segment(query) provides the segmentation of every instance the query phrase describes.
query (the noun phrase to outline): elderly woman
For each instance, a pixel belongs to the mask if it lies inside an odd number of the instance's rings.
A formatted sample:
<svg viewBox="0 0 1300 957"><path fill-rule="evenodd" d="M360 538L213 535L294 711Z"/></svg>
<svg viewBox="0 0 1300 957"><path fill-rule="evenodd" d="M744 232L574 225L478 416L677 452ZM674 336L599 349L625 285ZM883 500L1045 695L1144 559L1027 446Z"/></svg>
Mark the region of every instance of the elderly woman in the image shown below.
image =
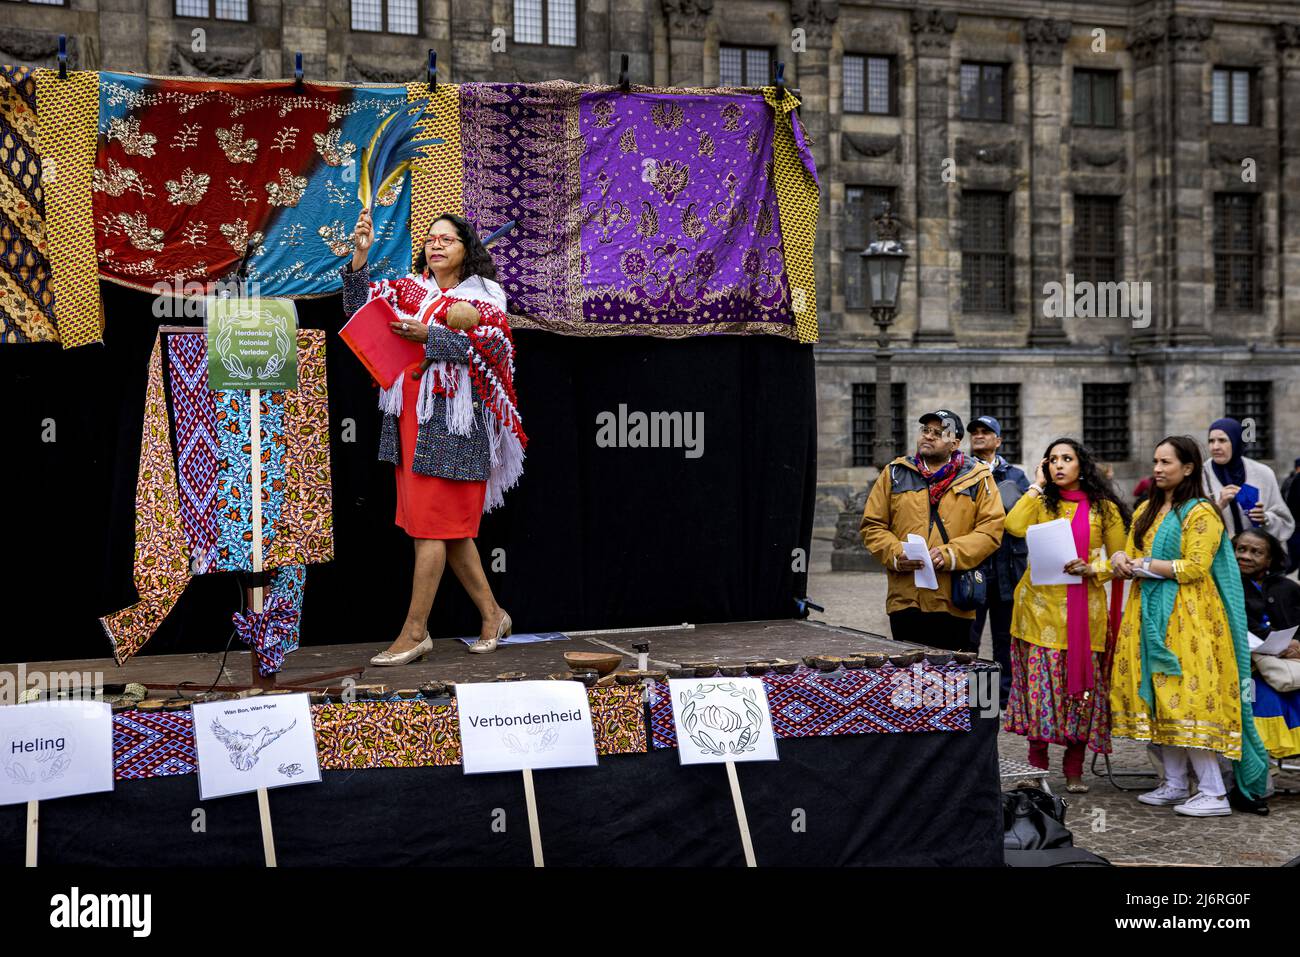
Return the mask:
<svg viewBox="0 0 1300 957"><path fill-rule="evenodd" d="M1249 630L1259 638L1267 638L1271 633L1300 625L1300 585L1284 576L1285 558L1282 546L1274 537L1258 528L1239 533L1234 540L1235 555L1243 580L1246 613ZM1255 725L1271 757L1280 758L1300 754L1300 691L1287 684L1291 690L1278 691L1260 673L1253 677ZM1285 661L1300 662L1300 641L1293 639L1277 657ZM1292 665L1290 677L1293 681L1298 665ZM1251 662L1258 666L1262 663L1253 657Z"/></svg>
<svg viewBox="0 0 1300 957"><path fill-rule="evenodd" d="M380 406L384 413L379 458L396 465L396 521L414 540L415 564L411 601L401 633L388 649L370 660L374 666L400 665L418 659L433 648L426 623L445 567L448 563L483 616L480 637L468 650L477 654L495 651L501 638L511 634L511 617L496 603L474 542L482 513L496 506L521 475L526 442L513 389L513 344L505 313L506 301L489 254L470 225L460 216L445 214L433 220L413 274L395 281L370 282L367 261L374 230L369 209L362 209L353 234L354 254L350 267L343 267L344 311L350 316L373 298L385 298L399 315L391 325L393 334L424 346L425 361L413 363L397 382L381 393Z"/></svg>
<svg viewBox="0 0 1300 957"><path fill-rule="evenodd" d="M1296 522L1281 494L1277 479L1270 467L1245 456L1242 424L1233 418L1221 418L1212 423L1207 434L1211 468L1206 470L1206 490L1209 497L1220 510L1230 537L1252 527L1260 527L1283 543L1295 532ZM1237 499L1244 485L1254 487L1258 500L1250 508L1243 508Z"/></svg>

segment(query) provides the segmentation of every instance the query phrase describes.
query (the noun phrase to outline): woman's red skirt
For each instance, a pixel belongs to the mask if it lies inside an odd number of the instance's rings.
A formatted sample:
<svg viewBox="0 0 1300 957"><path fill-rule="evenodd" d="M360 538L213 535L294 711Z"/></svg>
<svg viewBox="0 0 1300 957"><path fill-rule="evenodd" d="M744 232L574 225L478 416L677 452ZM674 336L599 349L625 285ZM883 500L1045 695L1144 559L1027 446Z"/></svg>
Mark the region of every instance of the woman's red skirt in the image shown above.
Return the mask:
<svg viewBox="0 0 1300 957"><path fill-rule="evenodd" d="M452 539L477 537L486 493L486 481L462 481L415 474L412 469L418 434L417 408L419 381L411 377L410 371L419 367L415 364L403 374L403 407L399 418L400 464L396 470L396 524L416 539Z"/></svg>

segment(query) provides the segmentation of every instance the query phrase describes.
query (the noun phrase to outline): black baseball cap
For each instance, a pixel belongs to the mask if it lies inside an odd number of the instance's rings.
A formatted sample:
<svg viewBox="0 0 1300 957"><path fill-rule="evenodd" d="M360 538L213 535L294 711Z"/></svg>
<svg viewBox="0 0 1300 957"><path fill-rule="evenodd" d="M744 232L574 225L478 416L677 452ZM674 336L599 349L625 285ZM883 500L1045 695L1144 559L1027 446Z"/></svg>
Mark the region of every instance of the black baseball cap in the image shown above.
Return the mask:
<svg viewBox="0 0 1300 957"><path fill-rule="evenodd" d="M961 418L954 412L944 409L934 411L923 414L918 421L923 425L931 420L939 420L947 431L950 427L958 439L964 438L965 432Z"/></svg>

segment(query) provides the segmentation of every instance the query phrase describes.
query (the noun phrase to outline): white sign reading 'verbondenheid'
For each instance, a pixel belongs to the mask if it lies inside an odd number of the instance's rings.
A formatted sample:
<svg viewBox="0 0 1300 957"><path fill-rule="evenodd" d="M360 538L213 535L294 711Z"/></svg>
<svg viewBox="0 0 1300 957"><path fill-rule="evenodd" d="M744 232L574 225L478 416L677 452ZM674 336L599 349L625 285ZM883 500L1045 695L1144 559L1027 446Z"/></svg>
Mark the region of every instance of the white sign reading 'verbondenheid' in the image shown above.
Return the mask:
<svg viewBox="0 0 1300 957"><path fill-rule="evenodd" d="M777 760L778 756L766 692L761 678L741 678L673 679L668 682L681 764L718 763L745 761Z"/></svg>
<svg viewBox="0 0 1300 957"><path fill-rule="evenodd" d="M320 782L321 778L308 694L277 694L234 700L196 704L192 707L197 755L200 798L204 800L266 788Z"/></svg>
<svg viewBox="0 0 1300 957"><path fill-rule="evenodd" d="M52 701L0 707L0 805L113 790L112 706L98 701Z"/></svg>
<svg viewBox="0 0 1300 957"><path fill-rule="evenodd" d="M575 681L546 681L456 684L456 696L465 773L477 773L595 765L597 761L589 700L584 686Z"/></svg>

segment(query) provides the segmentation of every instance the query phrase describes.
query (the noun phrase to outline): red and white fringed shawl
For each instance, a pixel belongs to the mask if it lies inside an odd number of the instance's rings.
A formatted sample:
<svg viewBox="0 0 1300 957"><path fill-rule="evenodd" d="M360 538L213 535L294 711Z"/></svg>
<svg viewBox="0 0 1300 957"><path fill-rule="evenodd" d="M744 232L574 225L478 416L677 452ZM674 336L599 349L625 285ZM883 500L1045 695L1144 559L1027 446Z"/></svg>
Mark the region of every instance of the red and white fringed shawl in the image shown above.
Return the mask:
<svg viewBox="0 0 1300 957"><path fill-rule="evenodd" d="M468 435L473 431L473 385L483 398L482 423L488 435L490 466L483 512L487 512L503 503L505 492L516 484L522 473L528 437L523 429L513 382L514 346L506 314L505 292L494 282L473 276L444 293L433 281L421 276L407 276L400 280L371 283L370 298L385 297L398 312L425 324L436 323L444 327L447 310L458 300L471 303L481 315L478 325L464 334L467 347L467 363L434 362L421 378L416 417L421 424L432 418L435 394L445 397L446 425L451 434ZM380 408L387 413L400 416L402 408L402 380L380 393Z"/></svg>

